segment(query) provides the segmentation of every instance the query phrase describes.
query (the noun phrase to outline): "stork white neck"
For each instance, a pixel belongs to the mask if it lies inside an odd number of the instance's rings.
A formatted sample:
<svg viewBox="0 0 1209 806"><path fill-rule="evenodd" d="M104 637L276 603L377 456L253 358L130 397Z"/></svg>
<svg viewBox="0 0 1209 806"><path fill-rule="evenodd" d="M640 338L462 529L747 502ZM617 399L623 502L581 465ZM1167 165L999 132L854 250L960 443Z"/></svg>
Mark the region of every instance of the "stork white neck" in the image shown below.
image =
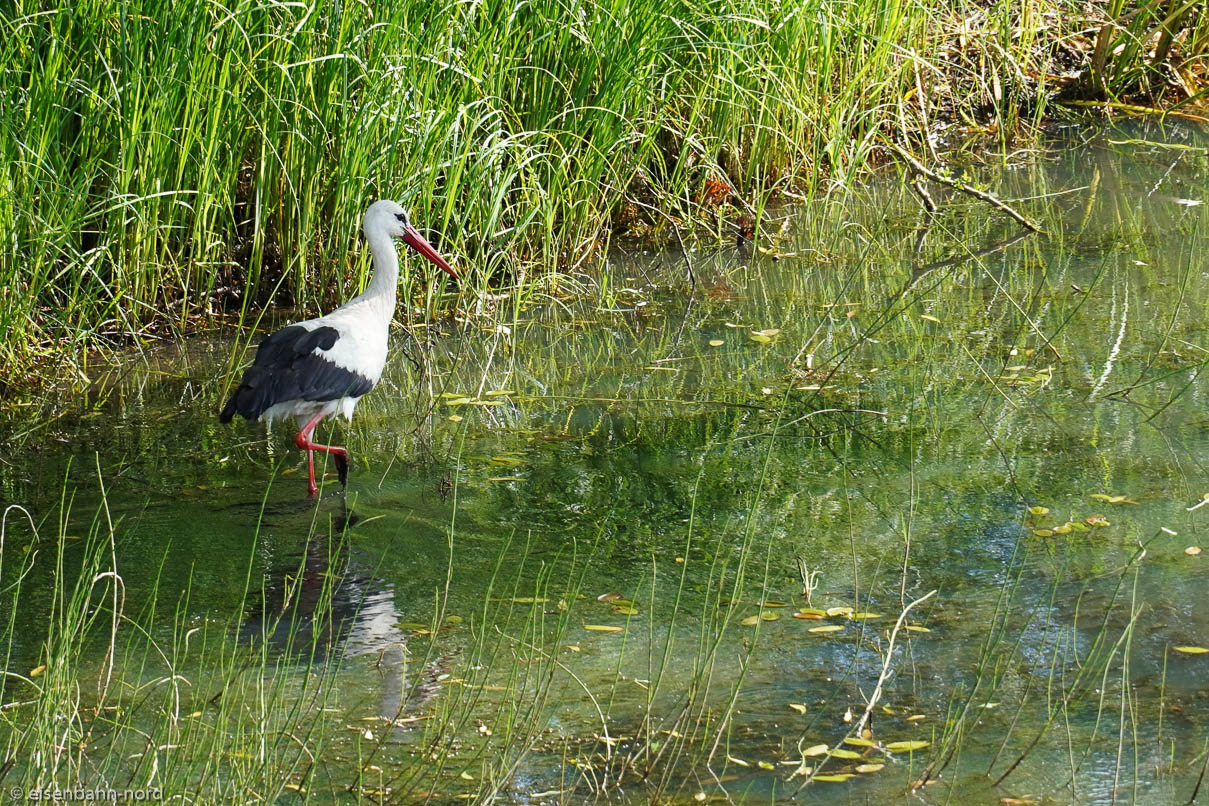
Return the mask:
<svg viewBox="0 0 1209 806"><path fill-rule="evenodd" d="M362 229L372 257L373 271L371 280L364 291L347 304L359 303L371 306L386 319L392 318L396 303L396 295L399 271L399 260L395 243L380 220L374 219L367 219Z"/></svg>

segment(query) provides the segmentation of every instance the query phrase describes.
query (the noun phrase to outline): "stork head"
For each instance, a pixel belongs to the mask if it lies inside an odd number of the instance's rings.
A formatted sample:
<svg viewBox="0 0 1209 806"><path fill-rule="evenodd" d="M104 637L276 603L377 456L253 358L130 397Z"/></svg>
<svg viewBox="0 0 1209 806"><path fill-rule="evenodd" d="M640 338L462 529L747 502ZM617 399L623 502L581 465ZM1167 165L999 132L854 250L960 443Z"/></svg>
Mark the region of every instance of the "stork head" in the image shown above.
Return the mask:
<svg viewBox="0 0 1209 806"><path fill-rule="evenodd" d="M452 268L421 235L411 223L407 211L394 200L381 200L372 204L367 210L364 218L363 229L368 239L374 233L382 232L390 237L402 239L407 245L454 278L458 276Z"/></svg>

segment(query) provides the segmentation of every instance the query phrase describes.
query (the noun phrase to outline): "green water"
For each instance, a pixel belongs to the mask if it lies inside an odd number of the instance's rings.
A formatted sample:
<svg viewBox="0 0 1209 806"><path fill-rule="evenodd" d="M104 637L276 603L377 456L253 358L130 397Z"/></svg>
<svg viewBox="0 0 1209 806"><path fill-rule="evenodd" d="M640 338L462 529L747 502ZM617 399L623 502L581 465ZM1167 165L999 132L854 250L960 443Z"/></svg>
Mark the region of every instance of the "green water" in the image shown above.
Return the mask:
<svg viewBox="0 0 1209 806"><path fill-rule="evenodd" d="M331 437L350 446L354 466L344 494L330 471L319 502L305 499L305 467L288 427L219 426L215 416L237 346L235 334L153 347L99 373L84 396L7 401L1 495L32 514L40 539L10 511L0 588L32 549L39 552L13 611L8 667L23 674L36 665L53 604L55 543L65 534L64 574L72 574L98 511L116 523L109 557L124 583L125 607L162 646L183 629L228 624L231 646L272 654L287 687L325 668L334 694L313 718L317 760L290 778L315 802L462 802L498 790L499 802L920 802L1188 802L1206 763L1209 657L1173 649L1208 645L1209 507L1189 509L1209 492L1206 384L1209 229L1207 138L1182 129L1070 130L1054 133L1045 150L969 160L969 174L1039 221L1047 234L1021 237L1014 223L965 197L937 193L945 209L931 224L893 177L775 215L754 248L731 243L681 256L623 243L609 256L606 296L578 294L573 280L518 310L506 299L461 299L456 317L400 330L384 382ZM849 736L886 671L872 714L872 748L849 746L861 759L802 757L805 749ZM180 711L205 724L217 689L195 680ZM132 688L165 673L146 652L117 667ZM110 636L107 626L90 640L79 675L96 677ZM880 618L793 618L806 606L879 614ZM838 775L875 762L886 766L845 781L809 780L798 767ZM294 645L264 626L282 612L302 625ZM100 770L149 769L108 748ZM184 678L202 665L196 646L172 658ZM132 694L123 706L149 722L160 707ZM5 702L28 700L28 683L8 682ZM887 658L891 633L904 607L931 593L905 618ZM913 752L885 753L887 742L929 742ZM818 574L807 604L799 564ZM380 778L369 782L363 767L370 745ZM1 775L29 774L24 757Z"/></svg>

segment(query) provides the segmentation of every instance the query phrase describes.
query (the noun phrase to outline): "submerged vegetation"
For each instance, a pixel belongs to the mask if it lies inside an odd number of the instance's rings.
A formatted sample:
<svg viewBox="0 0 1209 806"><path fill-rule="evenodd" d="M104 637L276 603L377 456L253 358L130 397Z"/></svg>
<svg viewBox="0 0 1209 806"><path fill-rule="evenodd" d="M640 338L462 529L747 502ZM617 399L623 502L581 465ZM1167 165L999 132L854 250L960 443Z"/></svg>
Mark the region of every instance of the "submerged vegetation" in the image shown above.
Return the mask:
<svg viewBox="0 0 1209 806"><path fill-rule="evenodd" d="M1003 142L1056 113L1055 100L1133 114L1157 106L1185 116L1203 114L1209 22L1196 3L1083 4L1046 0L961 6L938 0L828 1L611 0L459 3L116 2L101 0L46 5L17 1L0 21L0 362L23 369L46 359L83 357L87 348L191 328L227 314L244 315L274 300L314 311L362 280L366 264L351 262L361 210L373 197L399 198L482 290L487 284L532 292L554 272L574 272L618 231L681 239L700 228L730 239L757 224L768 200L801 198L862 171L879 158L881 138L909 145L930 142L945 131L995 133Z"/></svg>

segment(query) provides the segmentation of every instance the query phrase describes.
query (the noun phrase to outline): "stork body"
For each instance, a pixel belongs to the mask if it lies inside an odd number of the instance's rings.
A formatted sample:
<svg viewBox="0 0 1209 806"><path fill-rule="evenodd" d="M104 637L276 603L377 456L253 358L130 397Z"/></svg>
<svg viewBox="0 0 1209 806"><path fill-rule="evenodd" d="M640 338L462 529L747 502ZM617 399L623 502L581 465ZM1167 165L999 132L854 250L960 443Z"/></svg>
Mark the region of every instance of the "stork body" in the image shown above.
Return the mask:
<svg viewBox="0 0 1209 806"><path fill-rule="evenodd" d="M261 341L255 358L220 415L221 422L229 422L237 412L247 419L265 421L294 416L300 429L295 443L308 454L308 494L317 494L313 452L319 450L333 455L341 483L346 483L348 464L346 448L317 444L310 438L315 428L324 418L340 413L350 420L358 400L374 388L381 376L387 358L389 327L395 309L399 262L392 238L399 238L454 278L456 274L410 223L403 207L386 199L372 204L364 216L363 232L373 259L373 278L363 293L326 315L287 326Z"/></svg>

